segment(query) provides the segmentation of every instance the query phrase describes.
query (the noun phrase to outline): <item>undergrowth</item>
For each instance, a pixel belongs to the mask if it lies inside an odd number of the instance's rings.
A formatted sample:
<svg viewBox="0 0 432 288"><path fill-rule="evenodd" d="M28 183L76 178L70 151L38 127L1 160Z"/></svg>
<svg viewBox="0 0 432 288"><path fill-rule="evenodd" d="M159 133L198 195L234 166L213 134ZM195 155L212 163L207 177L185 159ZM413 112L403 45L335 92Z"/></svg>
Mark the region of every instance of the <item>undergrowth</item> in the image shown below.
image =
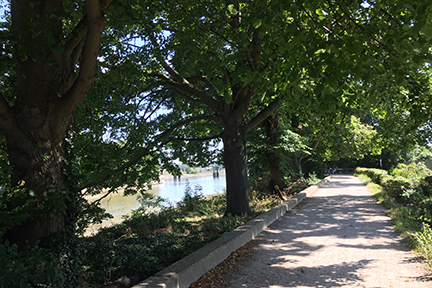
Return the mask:
<svg viewBox="0 0 432 288"><path fill-rule="evenodd" d="M369 176L365 174L356 174L374 195L377 200L377 202L383 205L388 209L388 213L392 220L396 231L402 236L404 240L411 248L422 256L423 256L429 266L432 267L432 231L430 227L430 218L424 216L426 215L430 215L428 210L418 208L425 202L416 203L404 201L404 194L405 190L412 191L416 186L406 187L402 187L401 191L401 195L395 197L394 186L387 189L384 187L373 182ZM400 177L401 172L397 171L394 177ZM389 182L389 179L384 179L384 183ZM363 173L363 169L367 168L362 168L360 173ZM411 179L408 179L412 182L415 182ZM421 174L416 171L417 175ZM393 176L385 176L389 178Z"/></svg>
<svg viewBox="0 0 432 288"><path fill-rule="evenodd" d="M218 194L211 197L202 196L199 185L193 189L187 185L183 200L175 206L164 206L160 198L153 198L148 196L141 198L141 208L135 211L121 223L113 227L103 228L94 236L81 238L84 252L83 262L84 268L82 280L84 287L101 287L125 275L135 282L139 282L220 237L259 215L283 202L279 197L252 189L250 196L251 213L243 217L223 217L226 204L226 198L224 194ZM294 192L305 186L301 183L301 188L291 188Z"/></svg>

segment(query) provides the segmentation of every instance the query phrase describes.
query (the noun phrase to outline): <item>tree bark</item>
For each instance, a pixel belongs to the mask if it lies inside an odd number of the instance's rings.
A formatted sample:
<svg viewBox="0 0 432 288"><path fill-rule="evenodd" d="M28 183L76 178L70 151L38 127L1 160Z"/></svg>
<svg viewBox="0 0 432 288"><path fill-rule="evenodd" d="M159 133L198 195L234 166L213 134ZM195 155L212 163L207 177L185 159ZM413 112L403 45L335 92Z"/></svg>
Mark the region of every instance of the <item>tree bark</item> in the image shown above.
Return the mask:
<svg viewBox="0 0 432 288"><path fill-rule="evenodd" d="M66 43L62 44L67 35L63 35L61 19L51 16L63 9L62 1L25 1L13 0L11 4L12 23L14 36L17 40L18 55L17 59L15 101L12 106L0 94L0 130L4 133L7 144L10 165L12 166L11 183L12 187L19 185L28 192L28 196L12 198L8 207L11 211L16 208L31 205L31 215L25 220L18 223L8 231L6 238L20 247L33 244L52 234L57 234L64 229L66 215L60 210L65 210L66 199L56 198L57 203L47 205L46 200L53 196L61 195L56 193L66 188L64 184L64 159L66 155L65 141L74 110L92 85L96 71L96 63L103 29L106 24L103 11L110 1L86 0L86 18L76 27L79 33ZM53 44L45 40L47 30L56 42ZM39 20L36 25L31 24L35 17ZM75 73L78 65L80 73Z"/></svg>
<svg viewBox="0 0 432 288"><path fill-rule="evenodd" d="M263 123L265 129L269 147L267 151L267 158L269 166L270 178L270 189L275 189L275 185L281 190L286 186L283 172L281 170L281 152L277 146L280 144L280 138L281 134L279 130L279 118L281 118L277 115L269 115Z"/></svg>
<svg viewBox="0 0 432 288"><path fill-rule="evenodd" d="M8 232L7 237L10 242L16 244L20 247L26 246L26 242L32 244L51 234L62 231L64 227L64 216L60 211L64 203L55 203L59 211L47 211L43 203L51 194L65 188L63 184L63 159L65 155L65 149L64 140L67 130L67 124L57 122L53 123L45 118L46 127L33 127L26 125L17 125L14 133L5 133L8 148L9 160L12 166L11 184L14 186L21 184L22 188L33 191L35 196L32 216L21 224L15 226ZM10 209L14 209L23 205L33 197L22 198L16 197L11 199ZM25 123L24 114L17 118L17 123ZM39 114L27 120L42 118L43 116ZM56 129L49 129L55 125L61 126ZM48 214L54 212L54 216Z"/></svg>
<svg viewBox="0 0 432 288"><path fill-rule="evenodd" d="M226 127L222 135L224 146L224 151L223 155L226 172L226 191L227 205L225 215L244 215L250 212L249 201L249 195L247 179L247 163L246 140L246 131L242 125L233 125L230 127Z"/></svg>

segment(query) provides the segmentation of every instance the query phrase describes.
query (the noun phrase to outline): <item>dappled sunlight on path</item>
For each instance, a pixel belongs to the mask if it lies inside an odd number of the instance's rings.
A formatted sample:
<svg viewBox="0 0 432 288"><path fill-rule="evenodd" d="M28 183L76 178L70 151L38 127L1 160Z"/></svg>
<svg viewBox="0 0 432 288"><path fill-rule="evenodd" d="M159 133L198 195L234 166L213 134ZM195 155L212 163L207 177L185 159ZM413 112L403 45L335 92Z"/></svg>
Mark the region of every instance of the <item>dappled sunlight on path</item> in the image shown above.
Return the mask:
<svg viewBox="0 0 432 288"><path fill-rule="evenodd" d="M223 275L222 287L362 287L432 287L431 276L421 261L412 254L393 230L391 221L382 206L376 204L368 189L354 176L336 175L325 188L321 188L309 198L300 203L297 207L278 220L247 245L251 252L248 256L243 258L229 274Z"/></svg>

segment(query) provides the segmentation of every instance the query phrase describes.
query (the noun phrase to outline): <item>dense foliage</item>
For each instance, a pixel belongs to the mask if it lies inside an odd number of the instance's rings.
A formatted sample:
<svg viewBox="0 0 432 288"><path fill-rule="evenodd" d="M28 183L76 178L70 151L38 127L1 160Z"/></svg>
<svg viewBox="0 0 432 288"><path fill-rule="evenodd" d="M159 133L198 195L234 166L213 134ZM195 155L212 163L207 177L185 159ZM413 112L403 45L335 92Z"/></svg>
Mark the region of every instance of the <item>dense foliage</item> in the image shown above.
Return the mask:
<svg viewBox="0 0 432 288"><path fill-rule="evenodd" d="M374 177L380 181L381 185L368 186L375 194L379 202L385 205L389 209L389 213L398 232L402 234L405 239L412 247L424 256L429 265L432 265L432 230L430 226L432 222L432 171L426 167L422 162L414 162L408 165L402 164L388 173L384 170L377 169L359 168L356 171L360 176L367 175L364 183L370 181L370 176Z"/></svg>
<svg viewBox="0 0 432 288"><path fill-rule="evenodd" d="M157 179L161 169L180 174L175 159L194 166L223 161L227 172L226 215L242 215L250 212L246 145L255 146L249 134L269 117L286 117L285 128L256 130L259 140L266 140L267 164L280 163L278 148L290 159L285 167L293 175L304 175L302 161L313 152L319 152L319 160L336 158L345 153L361 158L369 148L373 154L385 146L401 148L413 139L424 139L430 127L430 42L432 38L432 4L430 0L376 1L214 1L169 0L165 1L134 0L128 1L92 0L80 1L0 1L5 15L0 22L0 63L0 151L0 253L2 257L0 279L9 285L79 287L81 270L78 234L91 222L99 221L106 216L98 206L99 200L89 204L83 196L124 188L126 194L144 191L150 182ZM22 270L22 283L11 283L11 277ZM269 165L269 170L284 178L277 170L284 167ZM357 111L371 111L367 118L357 115ZM384 137L375 148L376 132ZM324 152L318 150L320 140L324 145ZM411 197L406 189L402 199ZM257 157L250 162L263 163ZM118 266L126 262L120 256Z"/></svg>
<svg viewBox="0 0 432 288"><path fill-rule="evenodd" d="M356 173L361 174L366 174L374 182L382 186L388 195L394 199L399 203L404 204L409 204L409 208L411 212L412 217L428 224L432 224L432 171L425 166L422 162L414 162L408 165L404 164L400 164L389 173L387 171L379 169L359 168L356 169Z"/></svg>

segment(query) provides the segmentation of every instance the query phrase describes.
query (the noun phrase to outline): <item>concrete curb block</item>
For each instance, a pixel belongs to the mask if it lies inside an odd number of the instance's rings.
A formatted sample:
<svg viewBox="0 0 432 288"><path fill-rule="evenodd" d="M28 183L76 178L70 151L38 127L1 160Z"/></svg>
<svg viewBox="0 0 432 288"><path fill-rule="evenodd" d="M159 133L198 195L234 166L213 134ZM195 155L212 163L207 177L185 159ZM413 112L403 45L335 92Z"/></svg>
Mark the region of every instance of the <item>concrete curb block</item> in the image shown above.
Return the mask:
<svg viewBox="0 0 432 288"><path fill-rule="evenodd" d="M262 231L288 211L294 207L304 199L329 182L332 177L327 177L316 184L311 186L300 192L292 198L251 220L245 224L226 234L166 268L131 288L187 288L194 282L207 272L226 259L230 254L238 249L257 236Z"/></svg>

